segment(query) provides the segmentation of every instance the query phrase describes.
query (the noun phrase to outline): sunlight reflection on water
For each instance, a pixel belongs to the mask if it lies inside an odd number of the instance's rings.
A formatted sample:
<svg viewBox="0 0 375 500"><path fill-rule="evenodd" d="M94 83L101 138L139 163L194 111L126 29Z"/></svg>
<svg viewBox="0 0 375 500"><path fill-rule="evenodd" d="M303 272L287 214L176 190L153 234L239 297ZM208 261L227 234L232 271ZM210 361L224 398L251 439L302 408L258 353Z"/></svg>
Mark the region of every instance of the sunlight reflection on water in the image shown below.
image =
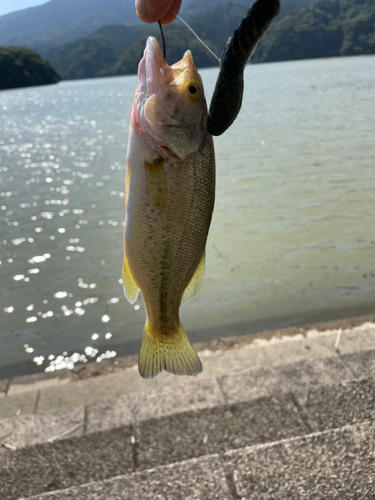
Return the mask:
<svg viewBox="0 0 375 500"><path fill-rule="evenodd" d="M368 57L260 65L248 68L243 108L235 125L222 137L215 140L218 170L216 207L207 249L206 279L197 299L183 307L181 320L193 341L246 332L253 324L262 325L275 318L275 324L295 323L317 311L366 311L372 306L375 287L374 191L375 187L373 129L375 110L375 57ZM136 352L144 325L144 306L140 298L134 306L127 303L121 290L122 241L125 160L129 118L137 77L116 78L62 83L55 86L8 91L0 93L0 207L1 345L0 368L18 364L17 373L30 370L30 354L41 369L54 370L95 359L113 358L121 345L121 354ZM216 78L216 70L201 71L209 94ZM96 341L96 348L87 345Z"/></svg>

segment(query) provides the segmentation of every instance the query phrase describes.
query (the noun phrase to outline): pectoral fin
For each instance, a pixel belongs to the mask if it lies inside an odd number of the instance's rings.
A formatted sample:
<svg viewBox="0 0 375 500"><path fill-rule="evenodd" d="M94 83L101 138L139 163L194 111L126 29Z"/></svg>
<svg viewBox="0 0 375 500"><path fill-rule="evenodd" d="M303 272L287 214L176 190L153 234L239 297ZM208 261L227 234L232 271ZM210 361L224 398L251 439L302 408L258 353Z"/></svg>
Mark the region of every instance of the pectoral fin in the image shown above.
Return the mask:
<svg viewBox="0 0 375 500"><path fill-rule="evenodd" d="M138 299L139 289L136 284L129 267L126 256L125 254L124 257L122 271L122 281L124 293L128 301L132 304Z"/></svg>
<svg viewBox="0 0 375 500"><path fill-rule="evenodd" d="M205 270L205 251L204 251L196 269L182 296L181 303L182 304L188 301L196 295L198 291L202 284Z"/></svg>

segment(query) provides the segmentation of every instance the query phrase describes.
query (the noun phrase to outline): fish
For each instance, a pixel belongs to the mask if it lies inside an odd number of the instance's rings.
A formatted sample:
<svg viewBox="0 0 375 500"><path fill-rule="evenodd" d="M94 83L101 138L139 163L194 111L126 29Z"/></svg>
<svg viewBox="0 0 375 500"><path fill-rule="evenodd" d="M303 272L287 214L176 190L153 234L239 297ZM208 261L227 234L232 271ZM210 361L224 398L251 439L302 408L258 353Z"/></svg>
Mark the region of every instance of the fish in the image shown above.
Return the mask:
<svg viewBox="0 0 375 500"><path fill-rule="evenodd" d="M125 207L124 256L122 274L124 293L129 302L133 305L141 291L145 306L146 318L138 360L139 374L145 378L153 378L163 370L178 375L196 375L202 371L202 364L180 321L179 314L180 305L196 295L203 280L205 265L205 249L215 201L215 159L213 139L207 130L208 113L202 80L194 64L191 50L186 51L181 60L169 66L162 54L157 40L149 36L138 70L138 81L132 108L129 133L125 182Z"/></svg>

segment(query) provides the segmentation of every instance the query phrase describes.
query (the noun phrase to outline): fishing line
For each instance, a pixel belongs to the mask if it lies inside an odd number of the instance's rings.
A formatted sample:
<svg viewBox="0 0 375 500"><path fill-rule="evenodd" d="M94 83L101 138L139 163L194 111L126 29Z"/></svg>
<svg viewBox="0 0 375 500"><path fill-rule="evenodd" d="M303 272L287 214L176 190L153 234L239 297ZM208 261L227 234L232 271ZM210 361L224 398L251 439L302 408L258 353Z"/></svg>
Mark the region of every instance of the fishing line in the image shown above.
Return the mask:
<svg viewBox="0 0 375 500"><path fill-rule="evenodd" d="M202 40L187 23L178 15L174 12L173 13L194 35L198 40L219 62L220 64L220 60L217 56Z"/></svg>
<svg viewBox="0 0 375 500"><path fill-rule="evenodd" d="M164 35L162 27L160 20L158 22L160 28L162 40L163 48L163 56L165 60L166 58L166 47Z"/></svg>

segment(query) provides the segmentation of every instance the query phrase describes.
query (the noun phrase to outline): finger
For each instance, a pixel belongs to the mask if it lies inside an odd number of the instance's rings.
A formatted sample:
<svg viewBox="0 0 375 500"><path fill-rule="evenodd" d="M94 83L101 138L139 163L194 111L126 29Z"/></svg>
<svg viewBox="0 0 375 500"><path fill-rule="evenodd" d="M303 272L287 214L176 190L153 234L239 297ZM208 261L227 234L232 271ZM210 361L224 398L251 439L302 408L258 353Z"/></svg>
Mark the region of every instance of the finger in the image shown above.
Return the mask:
<svg viewBox="0 0 375 500"><path fill-rule="evenodd" d="M164 17L172 6L174 0L136 0L135 5L136 11L138 16L141 20L145 22L150 23L156 22Z"/></svg>
<svg viewBox="0 0 375 500"><path fill-rule="evenodd" d="M168 24L172 22L176 16L172 13L174 12L178 13L182 0L135 0L135 6L138 17L143 21L147 23L153 23L161 20L162 24Z"/></svg>
<svg viewBox="0 0 375 500"><path fill-rule="evenodd" d="M179 12L182 1L183 0L174 0L170 9L167 13L162 19L161 17L161 23L164 25L172 23L176 18L176 14Z"/></svg>

